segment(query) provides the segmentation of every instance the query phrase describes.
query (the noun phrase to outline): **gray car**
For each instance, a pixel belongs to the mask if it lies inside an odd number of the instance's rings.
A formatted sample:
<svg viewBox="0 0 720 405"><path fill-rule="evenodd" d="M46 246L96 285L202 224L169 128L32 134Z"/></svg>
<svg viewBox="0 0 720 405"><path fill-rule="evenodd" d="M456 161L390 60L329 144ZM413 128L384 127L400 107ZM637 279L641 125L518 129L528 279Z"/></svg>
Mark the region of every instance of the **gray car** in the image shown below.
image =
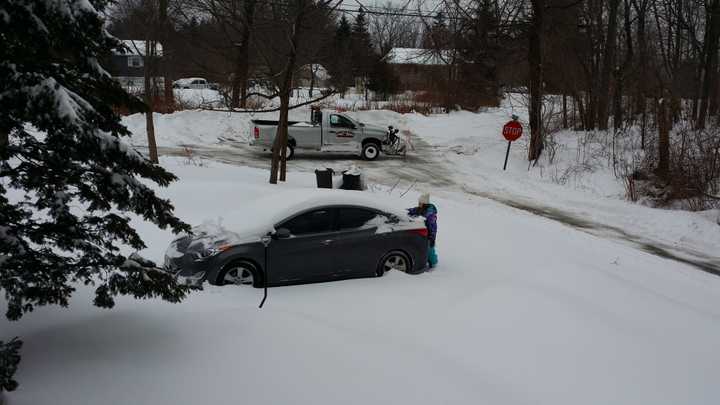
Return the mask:
<svg viewBox="0 0 720 405"><path fill-rule="evenodd" d="M321 195L298 202L291 196L279 196L242 211L242 215L251 217L254 223L262 223L262 216L270 217L268 226L247 225L245 230L231 229L226 225L196 227L193 234L180 237L172 242L165 256L165 269L184 278L190 283L200 283L206 280L213 285L235 284L262 287L266 279L269 286L274 286L364 277L377 277L392 269L414 274L423 272L427 265L427 231L423 222L408 217L405 212L385 208L373 201L348 195L361 193L335 190L330 194L317 190ZM284 205L288 206L280 209L270 205Z"/></svg>

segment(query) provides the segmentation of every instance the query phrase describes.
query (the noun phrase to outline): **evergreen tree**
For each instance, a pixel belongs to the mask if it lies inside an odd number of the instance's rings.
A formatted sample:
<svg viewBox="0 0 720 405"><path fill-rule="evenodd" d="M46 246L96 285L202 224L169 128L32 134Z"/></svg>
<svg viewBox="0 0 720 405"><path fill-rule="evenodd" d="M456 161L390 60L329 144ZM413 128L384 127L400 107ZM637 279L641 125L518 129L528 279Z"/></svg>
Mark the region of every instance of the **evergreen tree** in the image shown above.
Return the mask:
<svg viewBox="0 0 720 405"><path fill-rule="evenodd" d="M126 93L99 64L100 58L121 47L120 43L105 30L103 14L109 0L70 1L52 0L5 0L0 5L0 158L0 285L7 301L7 318L16 320L37 306L52 304L65 306L78 283L95 286L94 305L111 309L116 295L131 295L137 298L159 297L172 302L180 301L190 290L178 284L172 276L154 269L154 264L134 255L127 257L120 248L142 249L146 246L130 223L129 212L174 232L189 231L189 226L174 216L171 202L158 197L140 178L165 186L177 178L148 160L120 139L129 134L112 107L124 105L136 110L144 106ZM10 362L19 345L7 346L3 362Z"/></svg>
<svg viewBox="0 0 720 405"><path fill-rule="evenodd" d="M372 46L371 37L368 28L368 22L364 10L360 8L353 23L351 36L353 68L353 75L356 77L366 77L370 74L375 63L376 57Z"/></svg>
<svg viewBox="0 0 720 405"><path fill-rule="evenodd" d="M368 88L376 93L381 95L383 99L387 98L388 96L397 92L400 87L400 82L398 77L394 73L392 69L385 60L378 59L373 67L369 77Z"/></svg>
<svg viewBox="0 0 720 405"><path fill-rule="evenodd" d="M343 13L338 24L336 32L336 39L340 40L349 39L351 35L351 27L347 19Z"/></svg>
<svg viewBox="0 0 720 405"><path fill-rule="evenodd" d="M338 23L332 45L333 51L327 61L326 66L331 77L331 81L335 88L343 92L352 81L352 46L351 42L352 32L351 25L343 13Z"/></svg>

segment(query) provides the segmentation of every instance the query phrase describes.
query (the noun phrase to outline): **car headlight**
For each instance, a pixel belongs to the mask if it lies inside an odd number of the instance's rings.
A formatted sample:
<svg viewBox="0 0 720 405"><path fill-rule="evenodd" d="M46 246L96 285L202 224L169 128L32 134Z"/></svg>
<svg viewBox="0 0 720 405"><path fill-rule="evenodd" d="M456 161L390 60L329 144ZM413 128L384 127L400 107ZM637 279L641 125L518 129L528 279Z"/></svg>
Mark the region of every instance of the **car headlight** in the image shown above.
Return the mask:
<svg viewBox="0 0 720 405"><path fill-rule="evenodd" d="M206 260L223 252L229 249L232 245L221 245L219 246L214 246L205 248L195 254L195 258L194 261L202 261Z"/></svg>

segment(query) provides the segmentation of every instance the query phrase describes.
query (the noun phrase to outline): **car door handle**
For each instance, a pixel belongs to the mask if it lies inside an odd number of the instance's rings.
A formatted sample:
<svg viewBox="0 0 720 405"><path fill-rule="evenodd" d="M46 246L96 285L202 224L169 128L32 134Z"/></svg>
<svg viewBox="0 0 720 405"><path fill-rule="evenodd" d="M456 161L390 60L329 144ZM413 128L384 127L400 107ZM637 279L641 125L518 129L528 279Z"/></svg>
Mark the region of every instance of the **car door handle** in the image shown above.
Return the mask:
<svg viewBox="0 0 720 405"><path fill-rule="evenodd" d="M330 245L333 241L334 240L325 240L320 243L326 246Z"/></svg>

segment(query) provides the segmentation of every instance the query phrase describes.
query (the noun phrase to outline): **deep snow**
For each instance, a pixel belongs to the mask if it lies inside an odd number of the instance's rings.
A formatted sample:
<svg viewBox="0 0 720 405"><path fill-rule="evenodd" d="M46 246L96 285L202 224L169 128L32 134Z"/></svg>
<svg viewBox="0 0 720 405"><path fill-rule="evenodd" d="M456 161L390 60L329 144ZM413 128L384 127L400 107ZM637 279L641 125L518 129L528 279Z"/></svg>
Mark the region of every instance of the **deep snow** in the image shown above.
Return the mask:
<svg viewBox="0 0 720 405"><path fill-rule="evenodd" d="M342 168L357 165L366 172L371 183L406 189L410 186L432 188L434 193L458 192L534 208L535 212L556 211L567 217L567 222L586 222L592 232L616 239L630 239L634 245L662 250L680 258L706 264L711 271L720 272L720 210L697 212L657 209L626 201L623 182L613 171L607 157L608 149L603 149L602 134L584 134L567 131L555 135L558 144L555 161L551 164L543 160L538 167L527 167L527 134L512 145L507 171L502 170L507 143L500 134L502 126L514 112L524 119L527 114L516 97L508 97L502 107L475 113L464 111L436 115L400 114L386 110L347 112L353 117L363 122L382 126L391 125L411 132L414 150L407 161L384 157L374 162L362 162L351 156L330 156L332 160L327 161L327 155L299 153L289 165L291 171L311 172L320 167ZM269 160L267 155L258 154L247 146L252 118L276 118L277 113L237 114L196 110L155 116L156 132L162 153L185 154L179 147L188 147L194 154L238 165L266 168ZM125 118L124 122L133 132L132 143L146 145L144 116L134 115ZM308 107L291 110L291 120L307 120L310 116ZM348 100L336 100L340 105Z"/></svg>
<svg viewBox="0 0 720 405"><path fill-rule="evenodd" d="M263 291L250 288L208 287L181 304L121 299L114 310L92 308L88 289L81 286L69 309L40 308L17 323L0 320L0 339L18 335L24 337L23 360L17 376L22 386L8 397L10 404L279 404L283 403L338 404L397 403L401 404L474 403L501 404L715 404L720 396L720 278L489 200L450 189L432 197L439 210L439 268L433 272L415 276L391 272L384 277L271 289L265 309L256 309ZM266 185L268 171L209 162L203 167L183 164L183 159L163 157L162 164L180 176L180 181L160 193L174 200L178 214L192 224L227 215L278 189L314 187L314 175L291 171L288 185ZM173 235L138 221L137 225L150 248L144 254L158 261ZM418 196L414 189L403 198L404 206L412 206Z"/></svg>

